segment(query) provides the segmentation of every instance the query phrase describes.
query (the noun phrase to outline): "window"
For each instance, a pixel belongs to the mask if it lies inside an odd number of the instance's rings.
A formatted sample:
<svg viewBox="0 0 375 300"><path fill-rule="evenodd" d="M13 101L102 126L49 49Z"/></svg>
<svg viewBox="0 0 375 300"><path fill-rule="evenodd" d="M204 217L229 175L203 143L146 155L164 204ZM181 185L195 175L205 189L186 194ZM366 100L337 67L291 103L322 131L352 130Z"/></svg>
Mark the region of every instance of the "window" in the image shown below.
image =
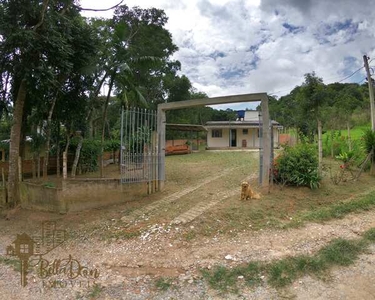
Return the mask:
<svg viewBox="0 0 375 300"><path fill-rule="evenodd" d="M243 129L242 133L244 134L242 135L247 135L248 133L248 129Z"/></svg>
<svg viewBox="0 0 375 300"><path fill-rule="evenodd" d="M25 254L29 253L29 245L27 244L20 244L20 253L27 253Z"/></svg>
<svg viewBox="0 0 375 300"><path fill-rule="evenodd" d="M212 132L212 138L221 138L222 136L222 129L213 129Z"/></svg>

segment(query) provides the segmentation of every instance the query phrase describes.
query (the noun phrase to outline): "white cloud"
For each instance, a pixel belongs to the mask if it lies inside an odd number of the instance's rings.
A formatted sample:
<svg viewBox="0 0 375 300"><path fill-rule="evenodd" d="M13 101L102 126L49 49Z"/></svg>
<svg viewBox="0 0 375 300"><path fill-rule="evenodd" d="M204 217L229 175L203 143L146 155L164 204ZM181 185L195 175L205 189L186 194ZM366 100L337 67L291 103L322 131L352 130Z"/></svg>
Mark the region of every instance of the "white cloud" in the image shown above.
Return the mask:
<svg viewBox="0 0 375 300"><path fill-rule="evenodd" d="M182 73L187 75L197 89L205 92L210 96L217 96L258 92L275 92L279 95L285 94L303 81L303 74L314 71L328 83L342 79L363 65L362 56L366 53L371 57L375 57L375 10L370 9L373 0L357 0L355 4L350 0L327 1L323 0L253 0L177 0L173 1L163 0L126 0L128 6L153 7L164 9L169 19L167 27L172 34L175 44L181 49L173 56L182 62ZM82 7L103 7L103 1L81 0ZM360 80L365 77L364 71L348 80ZM119 0L107 0L104 5L109 6L116 4Z"/></svg>

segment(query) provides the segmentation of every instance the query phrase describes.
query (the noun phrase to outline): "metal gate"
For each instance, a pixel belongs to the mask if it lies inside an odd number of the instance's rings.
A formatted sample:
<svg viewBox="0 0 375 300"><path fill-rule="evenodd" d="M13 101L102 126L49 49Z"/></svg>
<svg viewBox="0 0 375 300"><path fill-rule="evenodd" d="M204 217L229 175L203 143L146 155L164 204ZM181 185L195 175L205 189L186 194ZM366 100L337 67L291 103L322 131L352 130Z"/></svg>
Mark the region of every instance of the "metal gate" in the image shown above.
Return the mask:
<svg viewBox="0 0 375 300"><path fill-rule="evenodd" d="M158 187L158 180L163 180L158 177L159 160L157 126L157 112L152 110L137 108L130 108L122 111L121 116L121 158L121 184L127 184L147 182L148 193L152 193L156 191Z"/></svg>

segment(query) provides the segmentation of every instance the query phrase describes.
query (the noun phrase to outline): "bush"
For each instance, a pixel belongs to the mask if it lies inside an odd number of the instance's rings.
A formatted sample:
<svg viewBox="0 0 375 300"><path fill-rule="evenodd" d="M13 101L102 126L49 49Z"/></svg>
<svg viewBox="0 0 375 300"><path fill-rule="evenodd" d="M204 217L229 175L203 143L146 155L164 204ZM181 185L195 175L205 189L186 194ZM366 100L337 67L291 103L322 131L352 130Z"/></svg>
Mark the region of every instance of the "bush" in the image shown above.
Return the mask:
<svg viewBox="0 0 375 300"><path fill-rule="evenodd" d="M81 173L93 172L97 170L98 170L98 157L100 154L101 148L101 144L99 140L84 139L82 145L80 156L77 168L78 168ZM72 153L75 153L79 140L75 138L71 140L71 145Z"/></svg>
<svg viewBox="0 0 375 300"><path fill-rule="evenodd" d="M299 144L298 146L292 147L287 146L284 150L282 154L277 157L274 162L274 178L276 182L283 184L298 186L309 186L311 189L320 187L320 178L318 174L318 160L316 148L314 146L307 144Z"/></svg>
<svg viewBox="0 0 375 300"><path fill-rule="evenodd" d="M114 140L113 139L105 141L104 146L104 151L117 151L119 150L121 145L121 141L119 140Z"/></svg>

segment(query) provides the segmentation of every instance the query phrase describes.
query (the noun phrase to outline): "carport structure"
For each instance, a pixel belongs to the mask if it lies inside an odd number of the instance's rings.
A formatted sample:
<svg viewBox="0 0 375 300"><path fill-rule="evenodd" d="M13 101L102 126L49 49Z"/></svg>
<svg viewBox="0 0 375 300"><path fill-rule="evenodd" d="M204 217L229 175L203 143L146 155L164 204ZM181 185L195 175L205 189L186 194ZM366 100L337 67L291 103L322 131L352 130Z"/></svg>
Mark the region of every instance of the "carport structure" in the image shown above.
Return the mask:
<svg viewBox="0 0 375 300"><path fill-rule="evenodd" d="M167 130L183 132L187 132L190 134L188 139L187 137L187 139L191 144L192 146L193 142L192 133L196 133L197 145L197 149L199 152L199 133L202 132L207 132L207 130L203 125L191 124L177 124L167 123L166 126ZM173 142L174 140L173 138L172 140L172 146L174 146ZM191 147L191 150L193 150L193 147Z"/></svg>
<svg viewBox="0 0 375 300"><path fill-rule="evenodd" d="M260 182L262 187L268 187L270 183L270 176L271 156L272 152L271 145L271 136L270 121L268 105L268 98L267 93L254 93L252 94L247 94L237 95L218 97L197 99L159 104L157 111L157 122L158 144L159 161L158 174L159 181L158 182L158 189L159 191L163 190L165 182L165 155L166 133L166 111L200 106L235 103L246 102L261 102L262 122L261 121L262 139L261 150L262 154L260 157Z"/></svg>

